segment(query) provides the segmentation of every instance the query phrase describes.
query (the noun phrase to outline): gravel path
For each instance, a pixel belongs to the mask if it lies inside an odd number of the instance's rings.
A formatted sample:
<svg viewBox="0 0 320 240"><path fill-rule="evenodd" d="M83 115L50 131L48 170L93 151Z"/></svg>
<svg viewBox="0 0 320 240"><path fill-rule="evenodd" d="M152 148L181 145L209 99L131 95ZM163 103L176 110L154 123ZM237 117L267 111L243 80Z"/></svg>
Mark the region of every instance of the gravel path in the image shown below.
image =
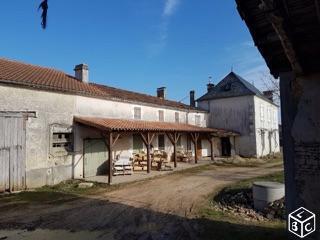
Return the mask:
<svg viewBox="0 0 320 240"><path fill-rule="evenodd" d="M202 226L196 216L196 209L203 204L209 194L228 184L241 180L268 174L282 170L282 166L267 164L259 167L211 167L206 170L187 173L178 173L130 185L121 189L73 201L56 204L33 204L21 205L8 209L0 205L0 240L8 239L142 239L197 239Z"/></svg>

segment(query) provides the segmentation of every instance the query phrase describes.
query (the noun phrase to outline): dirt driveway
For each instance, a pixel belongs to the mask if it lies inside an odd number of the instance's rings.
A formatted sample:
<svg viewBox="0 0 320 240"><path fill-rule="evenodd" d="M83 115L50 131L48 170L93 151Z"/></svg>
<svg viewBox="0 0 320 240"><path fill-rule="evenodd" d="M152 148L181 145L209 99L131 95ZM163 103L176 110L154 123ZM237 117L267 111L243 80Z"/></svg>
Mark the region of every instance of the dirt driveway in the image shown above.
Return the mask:
<svg viewBox="0 0 320 240"><path fill-rule="evenodd" d="M259 167L219 167L211 166L204 170L192 172L178 173L151 180L133 184L114 191L93 196L83 197L65 202L50 204L18 204L9 208L6 204L0 204L0 240L9 239L137 239L197 239L202 231L201 227L204 220L196 217L196 209L207 199L207 195L227 184L241 180L268 174L282 170L282 166L278 164L269 164Z"/></svg>

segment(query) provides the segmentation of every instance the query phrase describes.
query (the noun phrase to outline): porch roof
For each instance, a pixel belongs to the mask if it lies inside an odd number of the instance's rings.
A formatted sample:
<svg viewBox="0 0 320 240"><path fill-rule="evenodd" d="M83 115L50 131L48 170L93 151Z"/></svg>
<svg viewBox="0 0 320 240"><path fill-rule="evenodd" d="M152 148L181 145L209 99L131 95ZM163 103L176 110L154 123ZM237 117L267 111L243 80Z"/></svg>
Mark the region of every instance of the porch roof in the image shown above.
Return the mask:
<svg viewBox="0 0 320 240"><path fill-rule="evenodd" d="M116 119L105 118L89 117L74 117L74 121L78 123L82 124L99 129L105 131L114 131L145 132L187 132L208 133L217 136L235 136L240 135L235 132L222 129L206 128L188 124L177 123L167 122L162 122L146 121L138 120Z"/></svg>

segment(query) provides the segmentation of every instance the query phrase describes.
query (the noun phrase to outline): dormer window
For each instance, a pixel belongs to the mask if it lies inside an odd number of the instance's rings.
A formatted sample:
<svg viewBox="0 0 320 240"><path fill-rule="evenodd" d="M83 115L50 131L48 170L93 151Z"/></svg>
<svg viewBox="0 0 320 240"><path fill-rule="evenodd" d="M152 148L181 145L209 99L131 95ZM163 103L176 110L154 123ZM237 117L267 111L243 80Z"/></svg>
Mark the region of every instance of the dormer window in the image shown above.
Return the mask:
<svg viewBox="0 0 320 240"><path fill-rule="evenodd" d="M225 91L230 91L231 89L231 83L229 83L225 85L223 89Z"/></svg>

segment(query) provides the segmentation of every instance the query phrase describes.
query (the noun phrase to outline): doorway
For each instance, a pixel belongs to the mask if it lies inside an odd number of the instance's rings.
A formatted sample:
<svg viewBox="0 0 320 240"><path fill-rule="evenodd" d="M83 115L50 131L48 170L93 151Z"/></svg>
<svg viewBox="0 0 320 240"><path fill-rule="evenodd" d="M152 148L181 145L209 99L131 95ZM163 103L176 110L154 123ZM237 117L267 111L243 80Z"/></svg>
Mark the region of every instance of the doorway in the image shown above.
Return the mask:
<svg viewBox="0 0 320 240"><path fill-rule="evenodd" d="M7 113L1 114L0 112L0 180L0 192L10 191L9 192L24 190L26 187L26 167L25 152L26 140L25 119L22 113Z"/></svg>
<svg viewBox="0 0 320 240"><path fill-rule="evenodd" d="M228 137L224 137L222 138L221 139L221 148L222 152L221 155L226 157L230 157L231 155L231 147L230 138Z"/></svg>
<svg viewBox="0 0 320 240"><path fill-rule="evenodd" d="M104 140L102 139L88 139L84 140L84 176L85 178L95 176L103 175L107 175L108 171L108 169L107 148Z"/></svg>

